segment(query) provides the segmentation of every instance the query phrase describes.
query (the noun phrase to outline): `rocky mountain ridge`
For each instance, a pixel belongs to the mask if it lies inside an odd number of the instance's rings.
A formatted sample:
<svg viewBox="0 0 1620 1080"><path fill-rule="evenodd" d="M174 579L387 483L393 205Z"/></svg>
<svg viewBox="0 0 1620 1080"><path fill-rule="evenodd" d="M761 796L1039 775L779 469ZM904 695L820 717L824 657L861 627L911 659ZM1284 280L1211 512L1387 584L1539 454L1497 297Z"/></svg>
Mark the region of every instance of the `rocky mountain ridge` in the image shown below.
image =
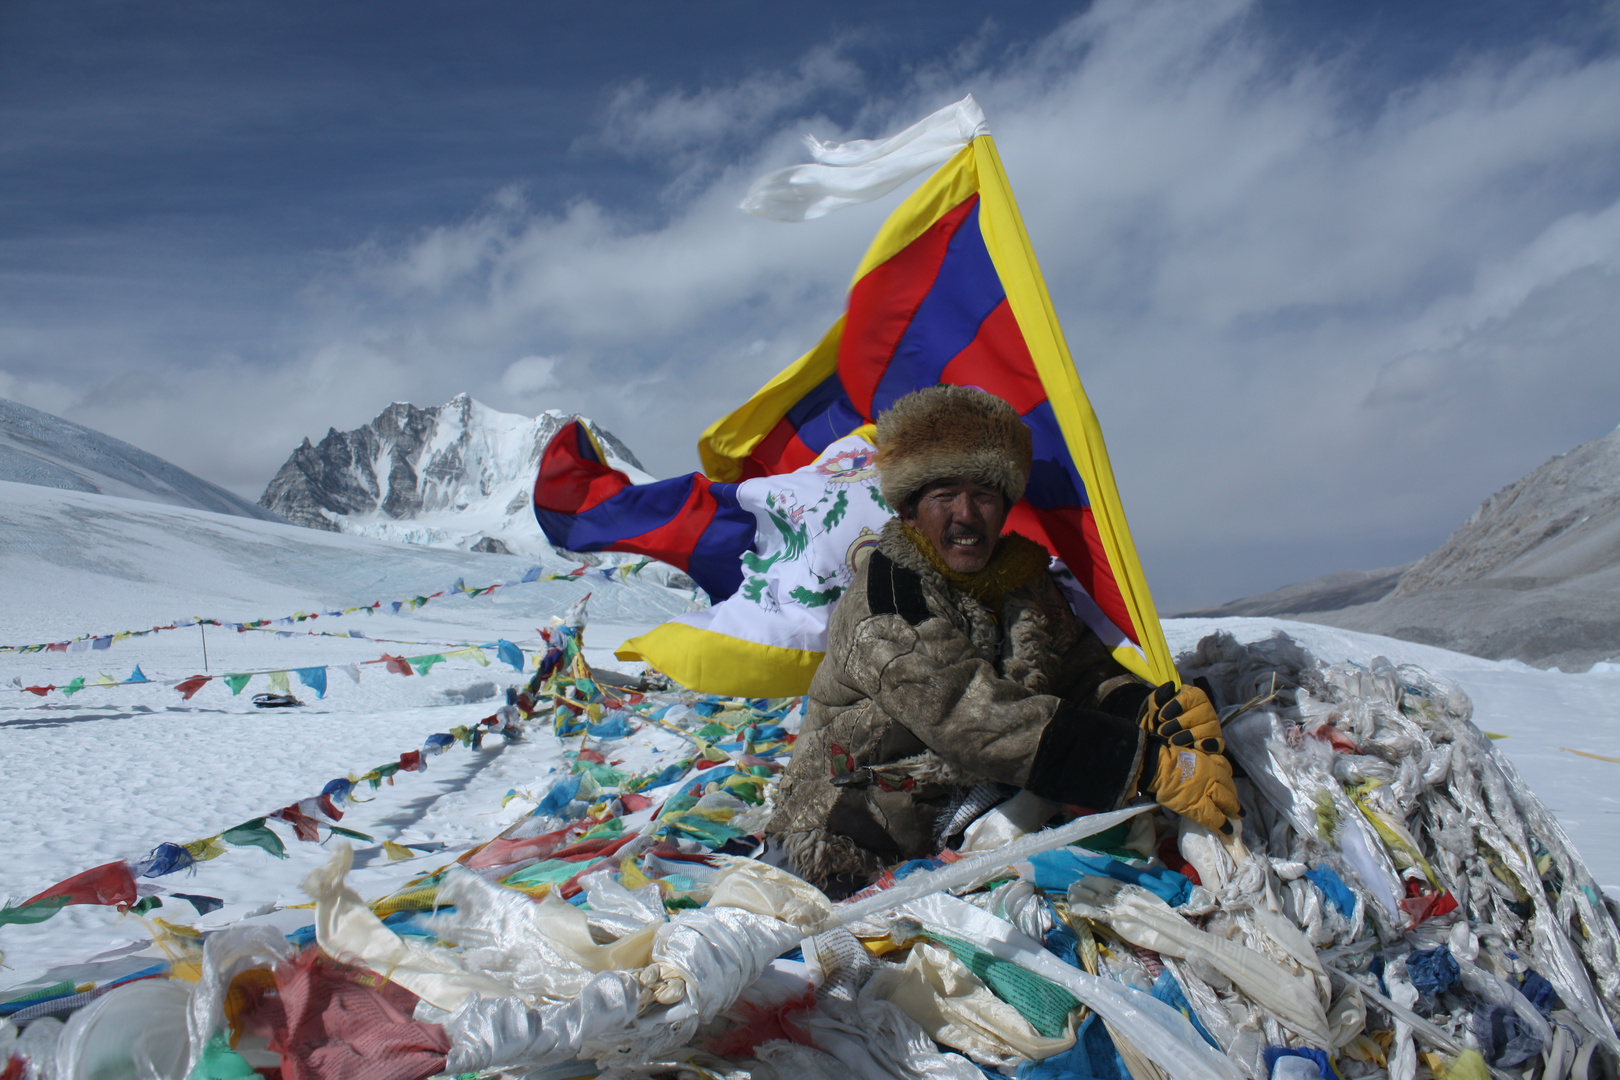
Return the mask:
<svg viewBox="0 0 1620 1080"><path fill-rule="evenodd" d="M1329 575L1268 593L1185 614L1189 616L1255 615L1285 616L1449 648L1491 659L1516 659L1542 667L1587 671L1594 663L1620 659L1620 433L1619 429L1556 457L1488 498L1440 547L1409 566Z"/></svg>
<svg viewBox="0 0 1620 1080"><path fill-rule="evenodd" d="M258 503L293 523L323 530L464 550L537 555L551 551L530 512L532 486L541 453L551 437L574 417L553 409L534 417L498 412L462 393L440 407L420 408L408 403L393 403L367 425L342 433L332 427L318 444L306 438L272 479ZM585 418L614 465L639 483L650 480L630 450L614 435Z"/></svg>

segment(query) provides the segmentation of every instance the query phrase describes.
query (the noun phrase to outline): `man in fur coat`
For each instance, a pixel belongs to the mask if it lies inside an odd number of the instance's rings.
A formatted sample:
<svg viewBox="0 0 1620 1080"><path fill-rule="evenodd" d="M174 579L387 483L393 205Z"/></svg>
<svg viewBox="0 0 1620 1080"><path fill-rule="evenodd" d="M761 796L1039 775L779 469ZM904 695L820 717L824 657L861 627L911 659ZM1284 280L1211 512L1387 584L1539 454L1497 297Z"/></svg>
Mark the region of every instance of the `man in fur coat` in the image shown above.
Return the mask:
<svg viewBox="0 0 1620 1080"><path fill-rule="evenodd" d="M1240 812L1214 709L1199 689L1152 688L1125 671L1096 636L1077 620L1050 573L1047 550L1018 534L1000 535L1007 513L1025 490L1032 461L1031 433L1009 404L978 389L940 386L908 394L877 419L877 464L882 495L897 514L831 616L826 653L809 690L805 720L768 829L767 857L835 894L848 895L886 865L939 852L987 805L1021 787L1055 803L1103 811L1118 808L1142 792L1206 826L1229 832Z"/></svg>

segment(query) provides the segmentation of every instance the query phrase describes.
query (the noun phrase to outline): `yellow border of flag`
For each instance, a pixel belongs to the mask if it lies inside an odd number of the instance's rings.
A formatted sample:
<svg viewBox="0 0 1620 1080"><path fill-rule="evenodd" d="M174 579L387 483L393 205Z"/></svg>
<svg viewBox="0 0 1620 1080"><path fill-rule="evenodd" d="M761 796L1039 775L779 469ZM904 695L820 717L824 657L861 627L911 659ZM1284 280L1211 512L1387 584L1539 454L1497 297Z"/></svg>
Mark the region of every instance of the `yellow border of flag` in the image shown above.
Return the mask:
<svg viewBox="0 0 1620 1080"><path fill-rule="evenodd" d="M793 697L805 693L825 653L763 644L677 622L667 622L621 644L614 655L626 662L645 661L682 685L705 693L743 697Z"/></svg>
<svg viewBox="0 0 1620 1080"><path fill-rule="evenodd" d="M992 137L983 134L970 145L978 174L980 199L980 229L1072 457L1085 484L1098 534L1141 646L1140 655L1127 645L1113 650L1122 665L1158 684L1179 679L1131 537L1099 423L1081 384Z"/></svg>

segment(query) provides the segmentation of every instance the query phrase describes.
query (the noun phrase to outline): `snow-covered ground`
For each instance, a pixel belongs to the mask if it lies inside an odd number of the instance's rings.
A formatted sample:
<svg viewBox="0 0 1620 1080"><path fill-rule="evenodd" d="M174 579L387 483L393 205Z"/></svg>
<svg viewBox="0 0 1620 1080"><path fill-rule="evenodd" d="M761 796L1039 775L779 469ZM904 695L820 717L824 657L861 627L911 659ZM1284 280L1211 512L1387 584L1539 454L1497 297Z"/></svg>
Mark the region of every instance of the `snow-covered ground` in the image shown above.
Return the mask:
<svg viewBox="0 0 1620 1080"><path fill-rule="evenodd" d="M154 681L203 673L202 630L192 627L118 641L105 651L0 654L0 896L19 902L73 873L117 859L139 859L159 843L195 841L319 792L329 780L374 768L422 746L425 737L490 715L520 676L507 665L451 658L423 676L403 677L363 664L360 684L333 668L324 701L292 680L304 709L256 710L250 696L269 687L260 676L237 697L217 678L186 702L171 685L126 685L39 697L16 686L62 684L77 676L126 679L137 665ZM134 501L0 482L0 645L16 645L149 627L198 616L244 621L431 594L462 577L468 587L520 578L531 565L566 572L570 563L421 548ZM298 624L291 635L207 629L208 673L364 662L389 654L413 656L505 638L533 652L539 627L591 591L591 661L608 664L617 643L687 607L689 597L645 581L609 582L554 581L512 586L482 597L446 596L412 613L325 617ZM377 893L426 868L426 858L390 864L380 843L451 843L488 838L534 804L500 807L508 790L545 789L557 748L549 737L509 746L493 736L478 753L455 745L420 773L401 773L342 822L377 839L359 848L361 889ZM160 881L169 890L219 897L227 907L199 920L183 900L153 912L173 921L220 925L272 901L300 904L299 880L330 852L292 840L287 826L276 826L288 839L288 860L246 847ZM24 982L50 965L83 959L151 936L139 920L102 907L74 906L42 924L0 926L0 988ZM370 640L310 635L362 630ZM288 928L309 922L306 913L292 912Z"/></svg>
<svg viewBox="0 0 1620 1080"><path fill-rule="evenodd" d="M171 686L115 686L41 698L8 684L40 685L106 673L123 680L137 664L154 680L203 672L201 631L189 628L120 641L104 652L0 653L0 870L0 896L19 902L72 874L117 859L139 859L159 843L197 840L319 792L328 780L382 765L421 745L426 736L486 717L519 677L511 668L451 659L422 676L400 677L368 664L359 683L333 669L324 701L293 682L304 709L255 710L249 696L266 688L261 677L237 698L217 679L186 702ZM538 560L419 548L124 500L0 482L0 644L20 644L147 627L195 616L245 620L426 595L462 577L469 587L517 578ZM1283 628L1328 662L1387 656L1456 679L1473 698L1480 727L1508 737L1498 743L1564 825L1600 883L1620 897L1620 760L1620 726L1620 673L1564 675L1326 627L1268 619L1172 620L1165 627L1177 653L1218 628L1251 641ZM327 617L300 624L296 635L208 630L208 673L376 660L384 652L410 656L503 638L533 648L537 628L591 590L588 658L612 666L615 645L685 607L686 597L647 581L607 582L536 582L477 598L444 597L413 613ZM477 753L456 745L419 773L401 773L341 822L376 839L358 844L353 886L374 897L449 860L446 852L489 837L528 811L551 785L559 747L544 731L510 745L492 736ZM289 859L244 847L154 883L169 891L218 897L226 906L204 917L174 898L152 913L175 922L217 927L258 912L289 931L310 922L298 882L330 853L280 827ZM0 988L26 983L53 966L136 951L152 936L139 917L81 905L40 924L0 926ZM389 861L382 842L419 845L412 860ZM663 749L656 734L622 750L640 758ZM361 628L370 640L308 635Z"/></svg>

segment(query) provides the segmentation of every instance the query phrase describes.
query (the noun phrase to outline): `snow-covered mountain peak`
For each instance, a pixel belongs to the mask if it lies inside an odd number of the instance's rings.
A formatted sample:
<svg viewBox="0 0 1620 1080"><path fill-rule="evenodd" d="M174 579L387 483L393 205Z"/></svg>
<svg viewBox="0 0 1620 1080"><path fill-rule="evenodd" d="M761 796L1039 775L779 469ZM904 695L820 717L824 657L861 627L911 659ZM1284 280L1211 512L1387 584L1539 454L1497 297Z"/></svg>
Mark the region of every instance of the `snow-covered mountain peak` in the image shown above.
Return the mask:
<svg viewBox="0 0 1620 1080"><path fill-rule="evenodd" d="M434 546L539 554L550 550L530 511L531 490L540 455L551 437L574 417L552 408L533 417L496 411L462 392L443 405L424 409L405 402L392 403L367 425L344 433L332 428L317 445L306 438L269 484L259 503L292 522L314 528ZM583 420L609 454L610 463L639 483L649 480L632 453L617 438L587 419Z"/></svg>

